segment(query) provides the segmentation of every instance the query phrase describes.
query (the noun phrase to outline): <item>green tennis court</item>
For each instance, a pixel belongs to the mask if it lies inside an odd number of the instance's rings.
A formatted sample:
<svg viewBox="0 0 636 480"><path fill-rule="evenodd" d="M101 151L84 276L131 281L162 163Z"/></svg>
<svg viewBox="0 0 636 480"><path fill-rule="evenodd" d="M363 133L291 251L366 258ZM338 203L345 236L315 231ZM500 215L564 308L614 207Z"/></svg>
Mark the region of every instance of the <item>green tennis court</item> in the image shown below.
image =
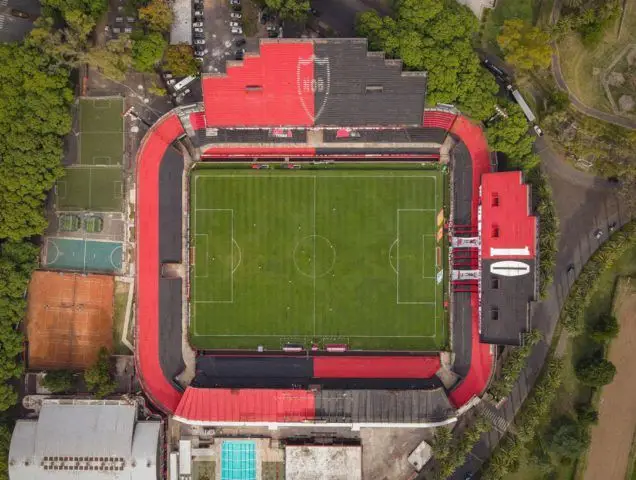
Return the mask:
<svg viewBox="0 0 636 480"><path fill-rule="evenodd" d="M122 246L121 242L94 241L90 240L48 237L45 243L45 258L44 267L49 268L65 270L115 273L121 271L122 265Z"/></svg>
<svg viewBox="0 0 636 480"><path fill-rule="evenodd" d="M107 212L114 211L121 211L122 207L123 190L122 173L121 167L96 167L74 166L65 169L65 176L57 182L55 190L56 205L58 211L73 210L87 210Z"/></svg>
<svg viewBox="0 0 636 480"><path fill-rule="evenodd" d="M439 234L444 184L443 173L421 169L379 170L370 166L368 170L281 170L235 170L204 168L195 170L191 177L192 267L191 280L191 340L199 348L255 348L259 345L277 349L288 343L312 344L345 343L354 349L377 350L438 350L446 343L442 253L444 238Z"/></svg>

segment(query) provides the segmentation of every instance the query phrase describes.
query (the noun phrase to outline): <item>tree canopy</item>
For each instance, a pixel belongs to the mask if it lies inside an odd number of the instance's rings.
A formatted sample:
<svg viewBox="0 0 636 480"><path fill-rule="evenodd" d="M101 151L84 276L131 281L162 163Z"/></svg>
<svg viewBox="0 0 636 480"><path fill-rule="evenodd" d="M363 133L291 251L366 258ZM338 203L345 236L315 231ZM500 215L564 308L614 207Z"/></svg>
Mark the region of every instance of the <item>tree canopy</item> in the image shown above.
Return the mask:
<svg viewBox="0 0 636 480"><path fill-rule="evenodd" d="M441 2L437 0L401 0L397 6L395 18L389 17L382 17L375 11L366 11L358 17L357 30L359 35L367 37L371 48L377 50L384 50L389 56L402 58L406 68L413 70L424 70L428 72L428 104L449 103L458 105L469 116L479 119L486 119L493 113L495 103L494 96L498 88L493 78L480 64L479 58L472 48L471 42L478 29L478 24L474 15L465 7L455 2Z"/></svg>
<svg viewBox="0 0 636 480"><path fill-rule="evenodd" d="M167 0L151 0L146 6L139 9L139 18L145 23L149 30L159 32L165 32L169 31L173 21L173 13L171 5Z"/></svg>
<svg viewBox="0 0 636 480"><path fill-rule="evenodd" d="M610 314L604 314L599 317L596 322L591 326L590 337L599 342L606 342L616 337L619 332L619 325L616 317Z"/></svg>
<svg viewBox="0 0 636 480"><path fill-rule="evenodd" d="M94 393L97 398L103 398L114 393L116 386L112 376L110 354L106 348L101 348L98 355L96 362L84 372L84 378L87 388Z"/></svg>
<svg viewBox="0 0 636 480"><path fill-rule="evenodd" d="M578 379L583 383L587 385L599 387L611 383L616 373L616 369L612 362L608 361L600 355L592 355L583 359L576 364L575 371Z"/></svg>
<svg viewBox="0 0 636 480"><path fill-rule="evenodd" d="M11 239L16 240L42 234L46 226L46 221L43 215L44 201L48 192L63 172L60 163L63 152L62 137L71 131L70 105L73 99L73 93L69 85L69 70L57 64L49 57L37 49L17 44L0 44L0 130L3 134L0 138L0 228L0 239Z"/></svg>
<svg viewBox="0 0 636 480"><path fill-rule="evenodd" d="M265 0L265 3L268 8L276 12L284 19L289 19L299 21L301 21L305 19L309 10L310 6L309 0Z"/></svg>
<svg viewBox="0 0 636 480"><path fill-rule="evenodd" d="M153 32L134 42L132 50L133 65L136 70L143 72L152 72L154 68L161 60L167 43L161 34Z"/></svg>
<svg viewBox="0 0 636 480"><path fill-rule="evenodd" d="M74 387L74 381L73 372L66 370L55 370L47 373L42 381L42 386L53 393L63 393L71 391Z"/></svg>
<svg viewBox="0 0 636 480"><path fill-rule="evenodd" d="M551 59L552 51L550 44L550 35L539 28L532 25L520 19L511 19L505 21L501 33L497 38L497 42L504 53L506 61L518 68L524 70L543 69L549 67Z"/></svg>
<svg viewBox="0 0 636 480"><path fill-rule="evenodd" d="M191 46L184 43L185 44L170 45L165 49L164 56L164 68L176 76L186 76L194 74L198 72L198 66L193 56L193 50Z"/></svg>
<svg viewBox="0 0 636 480"><path fill-rule="evenodd" d="M587 449L590 443L590 433L587 427L570 418L566 417L557 422L548 437L549 447L551 451L563 457L574 459L579 458L582 453Z"/></svg>
<svg viewBox="0 0 636 480"><path fill-rule="evenodd" d="M504 107L508 116L507 118L501 118L490 125L486 132L489 147L494 151L500 152L506 155L511 161L521 161L529 156L532 152L534 137L527 135L529 128L526 117L520 107L515 103L507 102Z"/></svg>

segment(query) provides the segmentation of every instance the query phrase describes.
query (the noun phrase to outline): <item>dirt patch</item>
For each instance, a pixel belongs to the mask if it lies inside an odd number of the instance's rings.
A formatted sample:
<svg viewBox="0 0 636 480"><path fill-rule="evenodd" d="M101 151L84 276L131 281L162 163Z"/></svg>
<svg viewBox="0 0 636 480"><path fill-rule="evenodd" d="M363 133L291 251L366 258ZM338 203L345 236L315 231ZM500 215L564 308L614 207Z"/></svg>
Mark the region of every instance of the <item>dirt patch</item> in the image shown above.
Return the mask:
<svg viewBox="0 0 636 480"><path fill-rule="evenodd" d="M419 444L423 440L431 441L433 430L393 428L366 428L361 430L361 437L363 448L363 478L378 480L407 480L414 475L415 471L407 459L410 454Z"/></svg>
<svg viewBox="0 0 636 480"><path fill-rule="evenodd" d="M592 440L584 480L624 480L629 461L629 456L636 427L636 384L633 380L633 372L636 367L636 278L628 278L618 281L614 311L620 324L620 335L612 342L608 357L618 370L613 382L603 388L599 408L599 422L592 430Z"/></svg>
<svg viewBox="0 0 636 480"><path fill-rule="evenodd" d="M95 361L100 347L112 348L113 303L114 280L111 276L37 271L33 274L29 288L27 316L28 364L30 369L84 369Z"/></svg>

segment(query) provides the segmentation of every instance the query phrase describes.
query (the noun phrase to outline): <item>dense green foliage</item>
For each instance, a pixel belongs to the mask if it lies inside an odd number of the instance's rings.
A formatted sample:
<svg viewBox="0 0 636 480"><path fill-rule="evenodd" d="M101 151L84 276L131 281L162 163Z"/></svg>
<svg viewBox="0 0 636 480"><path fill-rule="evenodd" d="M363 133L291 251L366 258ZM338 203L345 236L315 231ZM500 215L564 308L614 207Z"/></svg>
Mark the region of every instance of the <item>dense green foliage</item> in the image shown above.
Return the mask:
<svg viewBox="0 0 636 480"><path fill-rule="evenodd" d="M9 480L8 471L8 461L9 451L11 439L11 430L5 425L0 425L0 480Z"/></svg>
<svg viewBox="0 0 636 480"><path fill-rule="evenodd" d="M491 383L488 391L493 396L496 402L508 396L511 391L521 372L526 365L526 361L532 351L534 346L542 339L542 334L537 330L532 330L524 335L524 344L520 347L514 347L505 359L498 377Z"/></svg>
<svg viewBox="0 0 636 480"><path fill-rule="evenodd" d="M517 168L525 168L531 156L534 142L534 138L528 134L529 127L526 117L518 104L510 102L506 102L504 107L509 118L502 118L489 124L486 134L489 147L494 151L502 152Z"/></svg>
<svg viewBox="0 0 636 480"><path fill-rule="evenodd" d="M547 437L548 443L548 447L552 452L565 458L576 459L590 446L590 431L585 424L569 417L563 417L557 421L550 430Z"/></svg>
<svg viewBox="0 0 636 480"><path fill-rule="evenodd" d="M592 47L599 44L602 40L606 30L616 19L620 13L620 2L617 0L593 0L589 1L573 0L569 0L566 4L562 12L562 16L553 28L552 35L557 38L572 31L576 31L580 36L583 43L588 47Z"/></svg>
<svg viewBox="0 0 636 480"><path fill-rule="evenodd" d="M462 432L460 436L453 436L451 430L445 427L436 428L434 439L432 445L435 462L435 478L440 480L450 478L455 471L465 462L467 456L481 437L482 434L490 430L491 424L482 417L477 417L469 427Z"/></svg>
<svg viewBox="0 0 636 480"><path fill-rule="evenodd" d="M266 7L271 10L278 13L282 19L289 19L297 21L303 21L307 16L310 5L309 0L265 0Z"/></svg>
<svg viewBox="0 0 636 480"><path fill-rule="evenodd" d="M636 221L632 221L616 232L595 252L584 266L572 288L563 307L561 315L561 322L568 331L573 334L578 334L582 332L584 326L583 315L598 285L597 280L606 270L610 268L626 249L636 241Z"/></svg>
<svg viewBox="0 0 636 480"><path fill-rule="evenodd" d="M43 213L45 196L63 172L60 166L63 148L62 139L71 130L71 118L69 110L73 97L72 91L69 87L69 71L65 68L54 64L49 57L32 47L16 44L0 44L0 135L0 234L0 238L18 240L43 233L46 223Z"/></svg>
<svg viewBox="0 0 636 480"><path fill-rule="evenodd" d="M605 359L602 352L596 352L593 354L585 357L576 364L575 371L578 379L583 384L595 387L599 387L610 383L613 379L616 373L616 368L610 361Z"/></svg>
<svg viewBox="0 0 636 480"><path fill-rule="evenodd" d="M94 21L98 20L101 15L106 12L108 4L108 0L42 0L41 3L44 9L49 11L52 9L59 11L66 19L67 17L80 14L90 16Z"/></svg>
<svg viewBox="0 0 636 480"><path fill-rule="evenodd" d="M41 383L46 389L53 393L63 393L71 391L74 387L74 379L73 372L66 370L55 370L47 373Z"/></svg>
<svg viewBox="0 0 636 480"><path fill-rule="evenodd" d="M150 31L161 32L168 32L172 24L174 16L171 4L166 0L151 0L146 6L139 8L139 16L142 21Z"/></svg>
<svg viewBox="0 0 636 480"><path fill-rule="evenodd" d="M550 65L552 49L549 43L550 38L549 34L534 26L528 22L514 18L506 21L500 34L497 38L498 44L504 53L507 62L519 69L528 71L540 68L546 68Z"/></svg>
<svg viewBox="0 0 636 480"><path fill-rule="evenodd" d="M608 342L616 337L619 332L619 323L615 316L609 314L605 314L600 316L594 324L590 328L589 334L592 339L600 343Z"/></svg>
<svg viewBox="0 0 636 480"><path fill-rule="evenodd" d="M17 400L17 394L10 382L21 375L23 367L18 358L23 349L23 336L18 329L18 325L22 320L26 306L25 293L31 273L37 267L37 260L38 248L30 243L22 242L6 241L0 245L0 412L14 405Z"/></svg>
<svg viewBox="0 0 636 480"><path fill-rule="evenodd" d="M402 0L397 3L395 17L382 17L375 11L367 11L360 15L357 26L358 35L369 38L370 48L385 51L389 56L401 58L408 69L415 70L425 70L428 74L428 95L427 100L428 104L444 103L457 104L460 109L473 118L486 119L493 113L495 102L494 96L498 88L491 74L481 67L478 57L472 47L471 41L478 28L476 17L465 7L454 1L424 0Z"/></svg>
<svg viewBox="0 0 636 480"><path fill-rule="evenodd" d="M87 388L98 398L103 398L108 396L115 392L116 384L113 378L112 368L110 354L106 348L102 347L99 352L96 362L84 372L84 378Z"/></svg>
<svg viewBox="0 0 636 480"><path fill-rule="evenodd" d="M153 32L134 42L132 50L133 65L136 70L142 72L152 72L156 65L161 61L167 42L160 33Z"/></svg>
<svg viewBox="0 0 636 480"><path fill-rule="evenodd" d="M482 479L487 480L498 480L504 478L507 474L517 471L520 465L520 461L529 443L533 441L539 429L548 419L553 401L561 384L563 365L562 360L553 358L547 362L544 371L526 400L516 418L517 435L507 434L500 442L497 448L482 471Z"/></svg>
<svg viewBox="0 0 636 480"><path fill-rule="evenodd" d="M182 44L172 45L168 45L164 52L164 69L171 72L176 76L187 76L192 75L198 72L198 67L197 63L194 59L193 47L184 43Z"/></svg>

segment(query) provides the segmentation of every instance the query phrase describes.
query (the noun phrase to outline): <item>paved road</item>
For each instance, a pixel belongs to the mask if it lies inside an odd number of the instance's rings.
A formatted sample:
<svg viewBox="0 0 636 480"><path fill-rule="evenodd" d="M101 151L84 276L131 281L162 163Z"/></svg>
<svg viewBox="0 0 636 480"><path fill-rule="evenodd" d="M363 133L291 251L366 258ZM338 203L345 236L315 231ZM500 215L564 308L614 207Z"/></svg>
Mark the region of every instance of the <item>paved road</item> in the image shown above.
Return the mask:
<svg viewBox="0 0 636 480"><path fill-rule="evenodd" d="M554 198L560 222L561 233L554 281L545 300L534 305L531 316L531 327L540 329L546 338L535 349L507 401L502 407L500 413L508 421L512 421L534 383L544 363L559 315L572 283L566 272L569 265L573 264L577 274L592 254L607 238L608 225L613 222L624 223L630 219L630 212L624 210L619 200L617 190L614 184L575 169L552 151L544 138L539 138L536 144L537 153L541 154L543 171L547 174L554 193ZM454 474L453 479L463 480L467 473L477 472L484 461L487 460L502 436L502 432L492 431L479 442L468 457L466 463ZM599 227L605 233L601 239L594 238L593 231Z"/></svg>
<svg viewBox="0 0 636 480"><path fill-rule="evenodd" d="M32 22L40 13L40 6L38 0L0 0L0 42L17 42L22 40L32 28ZM13 16L10 11L13 9L18 9L32 16L32 19L25 19Z"/></svg>
<svg viewBox="0 0 636 480"><path fill-rule="evenodd" d="M561 90L566 91L569 95L572 106L584 114L609 123L632 129L636 129L636 121L620 116L598 110L594 108L590 107L579 100L568 87L563 76L561 68L557 42L552 42L553 53L551 62L553 75L557 84ZM553 7L551 19L552 23L556 23L560 10L562 0L555 0Z"/></svg>

